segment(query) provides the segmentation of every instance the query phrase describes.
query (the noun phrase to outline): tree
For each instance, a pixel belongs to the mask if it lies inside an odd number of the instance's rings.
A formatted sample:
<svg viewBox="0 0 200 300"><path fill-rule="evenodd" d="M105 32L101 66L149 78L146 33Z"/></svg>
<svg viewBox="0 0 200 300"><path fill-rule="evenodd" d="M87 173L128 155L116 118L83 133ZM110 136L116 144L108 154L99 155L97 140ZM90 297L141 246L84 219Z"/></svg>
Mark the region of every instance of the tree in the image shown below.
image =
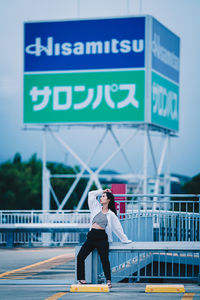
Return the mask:
<svg viewBox="0 0 200 300"><path fill-rule="evenodd" d="M20 153L16 153L14 157L13 162L14 164L21 163L21 157Z"/></svg>
<svg viewBox="0 0 200 300"><path fill-rule="evenodd" d="M189 181L185 183L182 189L184 190L182 191L188 194L200 194L200 172L199 174L195 176Z"/></svg>
<svg viewBox="0 0 200 300"><path fill-rule="evenodd" d="M27 162L21 162L21 156L18 152L14 157L13 161L8 161L0 165L0 209L41 209L41 167L42 165L40 161L33 157Z"/></svg>
<svg viewBox="0 0 200 300"><path fill-rule="evenodd" d="M12 161L8 161L0 165L0 210L14 210L19 209L23 210L36 209L42 209L42 161L38 159L36 154L33 154L27 162L23 162L19 153L16 153ZM60 204L75 179L71 178L51 178L51 184L55 192ZM86 186L86 179L81 179L66 205L65 204L64 209L72 209L76 207L83 192ZM54 162L48 162L47 166L51 173L52 174L75 174L81 170L76 165L76 170L63 164ZM57 209L57 206L51 194L51 209Z"/></svg>
<svg viewBox="0 0 200 300"><path fill-rule="evenodd" d="M184 184L182 188L183 192L183 193L188 194L193 194L200 195L200 172L199 174L195 176L189 181ZM192 205L188 205L188 209L189 211L193 211L193 210L198 213L199 211L199 204L200 198L196 197L192 197L194 198L188 198L188 200L192 200L197 202L199 202L194 204L194 208Z"/></svg>

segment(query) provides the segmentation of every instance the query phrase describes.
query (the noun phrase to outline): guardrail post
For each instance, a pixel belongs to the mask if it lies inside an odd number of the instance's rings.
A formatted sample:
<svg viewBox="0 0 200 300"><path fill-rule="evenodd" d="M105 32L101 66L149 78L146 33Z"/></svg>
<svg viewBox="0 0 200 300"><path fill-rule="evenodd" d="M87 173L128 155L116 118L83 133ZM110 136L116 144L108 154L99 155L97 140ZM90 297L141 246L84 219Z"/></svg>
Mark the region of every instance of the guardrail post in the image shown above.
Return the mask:
<svg viewBox="0 0 200 300"><path fill-rule="evenodd" d="M14 242L14 232L7 231L6 234L6 244L7 248L13 248Z"/></svg>
<svg viewBox="0 0 200 300"><path fill-rule="evenodd" d="M137 282L141 281L140 280L140 252L138 252L137 257L137 261L138 259L137 264L138 262L137 276Z"/></svg>
<svg viewBox="0 0 200 300"><path fill-rule="evenodd" d="M159 229L157 228L153 228L154 238L153 240L155 241L159 241Z"/></svg>
<svg viewBox="0 0 200 300"><path fill-rule="evenodd" d="M93 284L97 284L98 282L98 254L96 248L92 253L92 282Z"/></svg>
<svg viewBox="0 0 200 300"><path fill-rule="evenodd" d="M29 232L28 235L28 246L30 247L34 246L32 244L32 232Z"/></svg>

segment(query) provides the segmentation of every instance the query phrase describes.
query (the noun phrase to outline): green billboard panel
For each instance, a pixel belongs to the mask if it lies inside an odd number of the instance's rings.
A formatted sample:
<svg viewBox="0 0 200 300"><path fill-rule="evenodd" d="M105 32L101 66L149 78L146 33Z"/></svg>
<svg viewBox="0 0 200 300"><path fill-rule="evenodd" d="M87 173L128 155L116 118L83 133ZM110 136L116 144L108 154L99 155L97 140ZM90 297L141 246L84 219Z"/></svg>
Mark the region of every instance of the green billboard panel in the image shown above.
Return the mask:
<svg viewBox="0 0 200 300"><path fill-rule="evenodd" d="M171 130L178 131L179 123L179 86L175 83L161 76L154 72L152 72L151 89L151 122L159 126L164 127Z"/></svg>
<svg viewBox="0 0 200 300"><path fill-rule="evenodd" d="M44 124L53 123L72 123L115 123L122 122L126 123L133 122L144 122L145 84L145 71L141 70L135 71L79 72L27 74L24 75L24 123Z"/></svg>

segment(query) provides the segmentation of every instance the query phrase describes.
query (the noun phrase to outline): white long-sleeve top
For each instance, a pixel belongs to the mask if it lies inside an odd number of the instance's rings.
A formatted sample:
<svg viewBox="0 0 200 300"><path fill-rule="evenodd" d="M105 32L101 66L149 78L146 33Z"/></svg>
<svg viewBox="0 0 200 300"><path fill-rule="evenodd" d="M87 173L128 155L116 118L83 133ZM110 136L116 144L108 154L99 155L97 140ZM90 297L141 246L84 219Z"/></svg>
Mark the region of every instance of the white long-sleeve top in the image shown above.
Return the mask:
<svg viewBox="0 0 200 300"><path fill-rule="evenodd" d="M108 236L108 242L112 242L113 241L112 236L112 231L114 232L116 236L120 239L120 241L124 243L129 243L133 241L129 240L128 239L126 235L125 235L121 224L118 218L115 214L114 212L109 209L107 214L108 222L107 226L106 226L105 230ZM97 196L102 194L103 192L103 190L99 189L100 190L91 191L89 192L88 197L88 205L91 213L90 226L90 231L92 227L92 221L95 216L101 211L102 211L102 207L98 200L97 201Z"/></svg>

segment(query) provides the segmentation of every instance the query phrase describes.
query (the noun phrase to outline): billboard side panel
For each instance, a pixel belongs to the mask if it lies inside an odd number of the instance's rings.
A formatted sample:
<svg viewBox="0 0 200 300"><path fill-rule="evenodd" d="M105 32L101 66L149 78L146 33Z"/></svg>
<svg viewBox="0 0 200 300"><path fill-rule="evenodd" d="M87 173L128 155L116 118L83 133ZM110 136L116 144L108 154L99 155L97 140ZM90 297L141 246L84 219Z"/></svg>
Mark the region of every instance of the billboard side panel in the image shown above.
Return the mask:
<svg viewBox="0 0 200 300"><path fill-rule="evenodd" d="M155 19L153 17L152 26L152 68L156 71L162 74L175 82L179 83L180 60L180 40L178 36L173 33Z"/></svg>
<svg viewBox="0 0 200 300"><path fill-rule="evenodd" d="M152 71L151 97L151 122L156 125L170 129L174 131L178 131L179 127L179 86L171 81L158 74Z"/></svg>
<svg viewBox="0 0 200 300"><path fill-rule="evenodd" d="M151 50L150 52L151 46L151 33L152 21L152 17L150 16L146 16L145 31L145 50L146 48L145 55L145 121L146 123L150 123L151 121L151 60Z"/></svg>

